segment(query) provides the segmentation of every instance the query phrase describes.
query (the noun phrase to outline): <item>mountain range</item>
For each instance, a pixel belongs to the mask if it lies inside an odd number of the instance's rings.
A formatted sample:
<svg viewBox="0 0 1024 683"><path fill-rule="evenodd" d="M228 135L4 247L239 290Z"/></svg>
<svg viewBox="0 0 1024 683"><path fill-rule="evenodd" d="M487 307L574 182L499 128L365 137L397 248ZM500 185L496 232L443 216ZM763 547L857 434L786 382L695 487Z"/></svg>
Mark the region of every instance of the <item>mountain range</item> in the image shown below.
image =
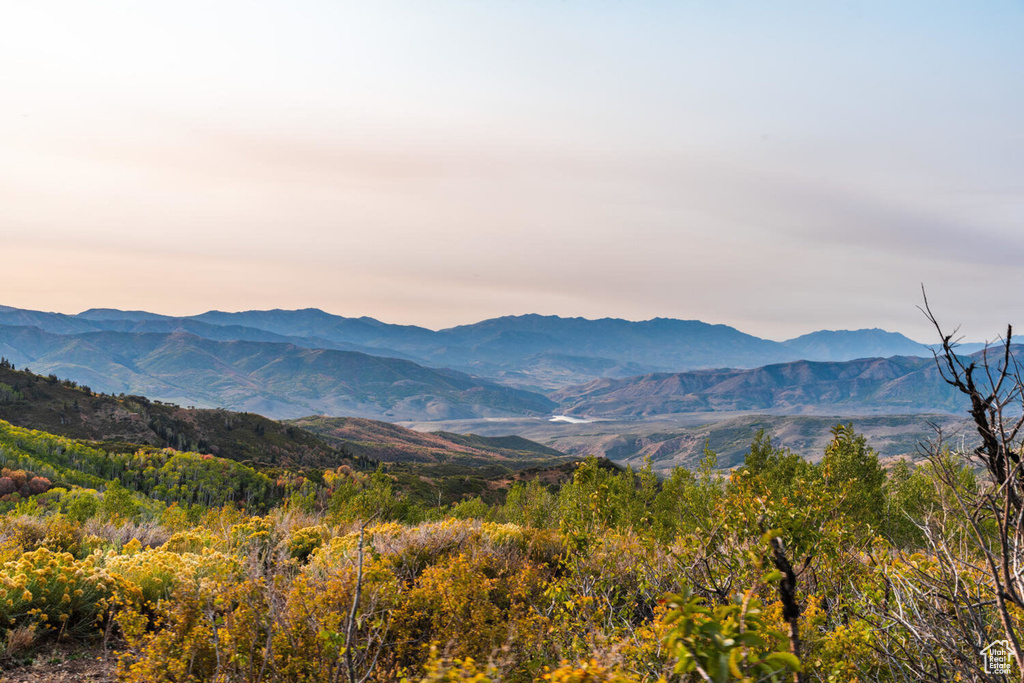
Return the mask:
<svg viewBox="0 0 1024 683"><path fill-rule="evenodd" d="M602 377L624 377L651 372L726 367L746 368L793 360L847 360L855 358L900 355L931 355L925 346L896 333L873 330L813 333L785 342L762 339L725 325L714 325L695 320L657 318L641 322L607 318L597 320L536 315L506 316L436 331L420 327L388 324L371 318L343 318L314 309L295 311L210 312L193 317L201 322L255 329L290 337L357 345L362 352L404 357L434 367L447 367L536 391L548 391ZM81 316L96 318L105 315L89 310Z"/></svg>
<svg viewBox="0 0 1024 683"><path fill-rule="evenodd" d="M819 395L807 388L802 393L756 387L777 372L763 369L800 361L851 362L860 358L904 356L887 364L889 374L914 373L913 357L931 357L929 348L901 335L880 330L820 331L782 342L759 338L724 325L660 318L640 322L533 315L508 316L441 330L390 324L370 318L346 318L315 309L205 313L177 318L138 310L93 309L73 315L0 307L0 354L20 366L73 379L106 393L142 394L174 403L257 412L279 419L313 415L344 415L387 420L441 420L518 415L643 415L696 410L797 409L799 402L850 404L864 400L899 401L903 386L868 393L858 369L829 370L838 377L855 376L836 396ZM915 389L903 404L945 410L941 400ZM805 366L791 371L791 385L815 374ZM729 370L719 368L761 369L761 380ZM730 385L745 394L729 398Z"/></svg>
<svg viewBox="0 0 1024 683"><path fill-rule="evenodd" d="M546 414L556 405L541 395L481 380L451 370L427 368L409 361L346 351L304 348L284 343L240 341L216 341L184 333L92 332L66 335L52 334L33 327L0 326L0 354L18 366L69 378L104 393L140 394L175 403L256 412L278 418L322 414L348 415L402 419L434 415L439 419L514 414Z"/></svg>

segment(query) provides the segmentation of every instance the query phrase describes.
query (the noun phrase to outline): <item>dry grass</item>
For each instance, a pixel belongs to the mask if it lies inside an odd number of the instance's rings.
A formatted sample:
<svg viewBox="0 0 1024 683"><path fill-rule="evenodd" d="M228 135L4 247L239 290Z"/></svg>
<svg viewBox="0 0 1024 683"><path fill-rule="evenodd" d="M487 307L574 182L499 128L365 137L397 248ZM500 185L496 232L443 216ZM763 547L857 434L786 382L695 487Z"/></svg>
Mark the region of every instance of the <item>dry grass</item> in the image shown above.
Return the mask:
<svg viewBox="0 0 1024 683"><path fill-rule="evenodd" d="M5 654L9 657L13 657L29 650L36 643L38 635L35 624L17 626L11 629L7 632L5 648Z"/></svg>
<svg viewBox="0 0 1024 683"><path fill-rule="evenodd" d="M155 521L138 523L130 522L125 522L118 524L102 521L94 518L87 521L82 528L83 534L95 536L120 548L132 540L138 540L142 546L159 547L168 541L172 533Z"/></svg>

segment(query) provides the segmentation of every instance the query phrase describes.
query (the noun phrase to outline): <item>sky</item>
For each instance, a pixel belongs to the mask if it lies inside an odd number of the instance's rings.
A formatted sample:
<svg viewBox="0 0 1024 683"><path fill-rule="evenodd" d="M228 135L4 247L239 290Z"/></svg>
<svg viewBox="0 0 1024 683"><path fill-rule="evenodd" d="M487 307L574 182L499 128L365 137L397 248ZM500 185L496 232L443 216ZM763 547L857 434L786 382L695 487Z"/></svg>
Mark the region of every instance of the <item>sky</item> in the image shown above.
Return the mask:
<svg viewBox="0 0 1024 683"><path fill-rule="evenodd" d="M990 339L1024 314L1024 2L805 2L504 0L121 2L35 1L5 6L0 41L0 305L73 313L96 306L192 315L203 311L317 307L338 314L439 328L502 315L528 313L643 319L661 316L728 324L763 337L784 339L817 329L885 328L933 341L919 306L922 283L940 320L975 340Z"/></svg>

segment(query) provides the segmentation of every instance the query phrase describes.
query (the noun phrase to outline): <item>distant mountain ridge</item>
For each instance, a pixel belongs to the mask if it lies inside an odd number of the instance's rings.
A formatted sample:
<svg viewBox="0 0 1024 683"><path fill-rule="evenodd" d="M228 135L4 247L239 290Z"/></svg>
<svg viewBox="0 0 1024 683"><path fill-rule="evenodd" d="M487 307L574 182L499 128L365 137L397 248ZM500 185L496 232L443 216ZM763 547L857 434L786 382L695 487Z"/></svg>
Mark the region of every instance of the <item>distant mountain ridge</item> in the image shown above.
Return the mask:
<svg viewBox="0 0 1024 683"><path fill-rule="evenodd" d="M885 358L895 356L908 356L931 357L931 352L928 346L914 341L898 333L889 332L877 328L856 330L825 330L814 332L783 342L785 346L801 354L803 360L837 361L852 360L859 358Z"/></svg>
<svg viewBox="0 0 1024 683"><path fill-rule="evenodd" d="M632 418L695 412L763 412L787 414L825 414L960 413L964 407L964 398L943 380L934 359L900 356L889 358L873 358L839 362L799 361L750 369L731 369L652 374L626 379L604 379L552 393L551 397L560 403L563 413L574 416Z"/></svg>
<svg viewBox="0 0 1024 683"><path fill-rule="evenodd" d="M115 309L90 309L74 316L6 308L0 309L0 325L33 326L59 335L98 331L188 333L211 339L284 342L303 347L353 351L374 355L410 360L427 366L450 368L523 388L545 392L603 377L625 377L654 372L674 372L727 367L747 368L797 360L851 360L856 358L907 355L929 356L928 347L899 334L880 330L820 331L782 342L763 339L727 326L696 321L659 318L637 322L613 318L589 319L530 314L500 317L436 331L417 326L388 324L369 317L342 317L316 309L230 312L212 311L193 316L176 317L139 311L119 311Z"/></svg>
<svg viewBox="0 0 1024 683"><path fill-rule="evenodd" d="M89 332L112 331L132 333L161 333L166 334L182 332L217 341L261 341L293 344L302 347L354 351L375 355L411 359L397 350L363 347L358 344L331 340L314 336L289 336L264 329L232 324L217 324L203 321L195 317L180 318L137 311L124 312L113 309L91 309L75 316L10 309L6 311L0 308L0 325L37 327L43 331L59 334L73 334Z"/></svg>

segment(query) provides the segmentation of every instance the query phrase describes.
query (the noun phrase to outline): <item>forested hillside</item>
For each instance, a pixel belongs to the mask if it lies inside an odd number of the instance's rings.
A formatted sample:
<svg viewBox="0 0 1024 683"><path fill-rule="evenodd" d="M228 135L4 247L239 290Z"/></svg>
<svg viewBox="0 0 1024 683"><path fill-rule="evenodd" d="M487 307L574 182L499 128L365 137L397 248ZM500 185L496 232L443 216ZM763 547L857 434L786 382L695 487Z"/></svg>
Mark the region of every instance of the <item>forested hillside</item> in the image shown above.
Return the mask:
<svg viewBox="0 0 1024 683"><path fill-rule="evenodd" d="M286 489L285 481L275 481L253 469L232 461L205 454L175 451L171 449L140 448L133 452L112 452L77 441L39 431L19 428L0 420L0 465L5 473L0 478L0 499L8 509L22 499L47 508L53 502L63 509L72 504L98 510L99 492L116 492L117 504L140 514L159 509L165 504L216 506L234 503L256 510L269 508L280 501ZM85 494L92 502L79 500Z"/></svg>
<svg viewBox="0 0 1024 683"><path fill-rule="evenodd" d="M620 464L640 468L648 458L656 472L664 476L677 466L695 467L702 457L706 446L719 454L719 465L725 469L741 465L750 446L751 435L763 431L776 443L812 461L818 461L832 437L831 430L840 418L833 416L794 415L741 415L696 426L680 426L667 423L617 422L601 430L580 428L571 433L553 436L550 444L567 453L580 457L591 455L609 458ZM921 446L931 440L938 426L951 441L970 437L974 431L967 416L944 414L860 416L842 419L865 435L884 463L889 463L896 459L920 460L923 456Z"/></svg>

